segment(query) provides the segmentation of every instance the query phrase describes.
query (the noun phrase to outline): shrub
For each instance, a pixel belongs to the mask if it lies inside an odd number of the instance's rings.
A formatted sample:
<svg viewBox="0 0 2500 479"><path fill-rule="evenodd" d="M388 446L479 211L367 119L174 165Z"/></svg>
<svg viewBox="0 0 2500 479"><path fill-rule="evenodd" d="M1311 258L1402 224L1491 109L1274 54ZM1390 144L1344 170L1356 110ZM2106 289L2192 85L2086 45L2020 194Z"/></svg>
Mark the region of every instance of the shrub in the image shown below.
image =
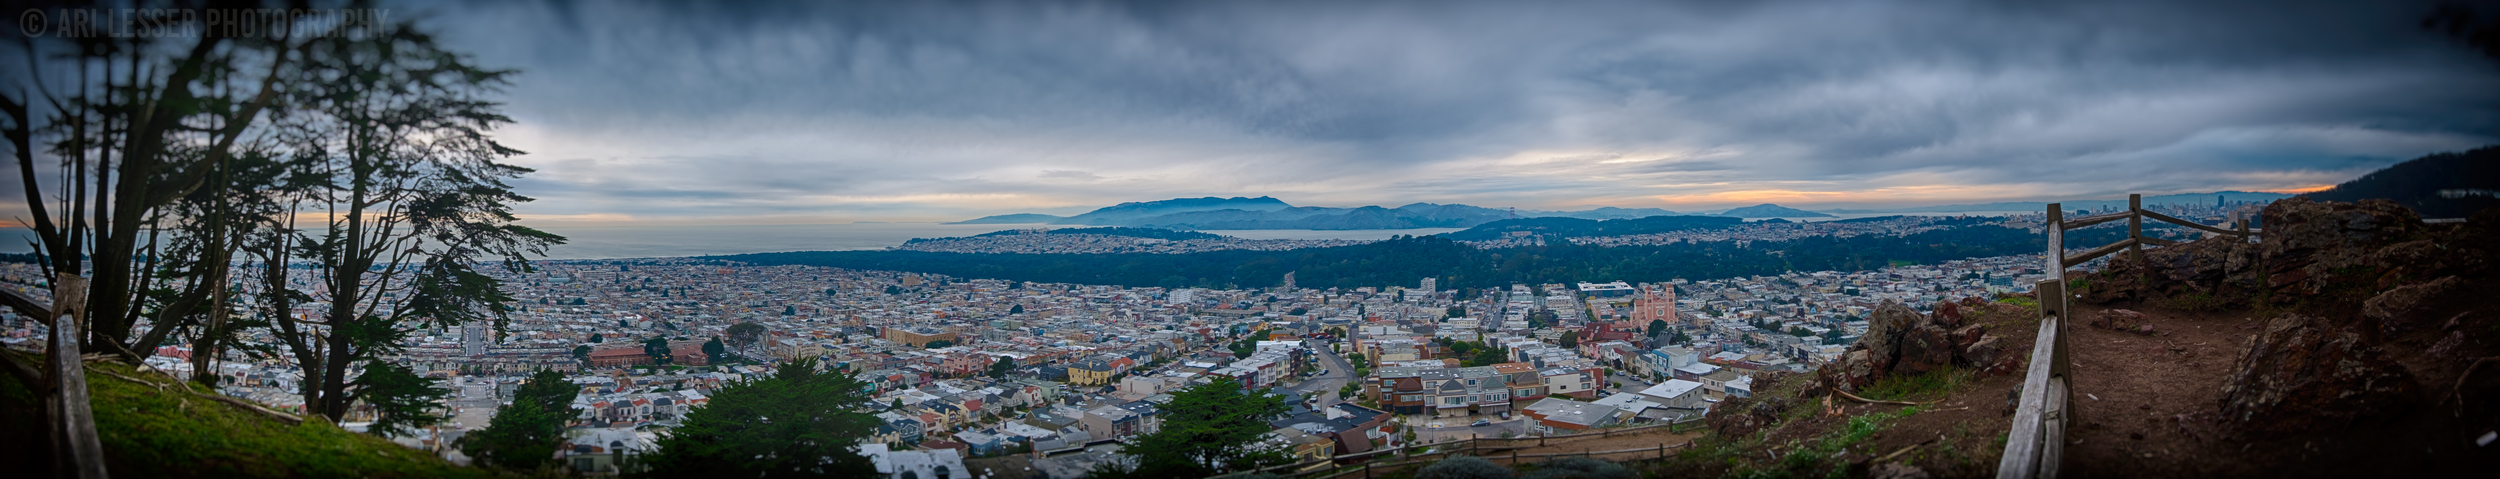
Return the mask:
<svg viewBox="0 0 2500 479"><path fill-rule="evenodd" d="M1452 456L1420 469L1415 476L1418 479L1509 479L1513 476L1510 470L1483 458L1471 456Z"/></svg>
<svg viewBox="0 0 2500 479"><path fill-rule="evenodd" d="M1637 475L1623 466L1605 461L1586 458L1571 457L1552 460L1539 465L1536 471L1524 475L1522 479L1635 479Z"/></svg>

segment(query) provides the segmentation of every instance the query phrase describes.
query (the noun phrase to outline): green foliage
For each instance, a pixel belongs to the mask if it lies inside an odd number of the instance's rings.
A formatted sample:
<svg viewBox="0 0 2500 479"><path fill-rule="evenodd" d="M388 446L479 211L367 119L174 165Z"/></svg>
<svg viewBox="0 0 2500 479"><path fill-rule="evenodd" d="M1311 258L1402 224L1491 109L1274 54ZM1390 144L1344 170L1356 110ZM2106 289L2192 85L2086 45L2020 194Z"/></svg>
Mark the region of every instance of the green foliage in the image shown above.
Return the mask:
<svg viewBox="0 0 2500 479"><path fill-rule="evenodd" d="M1281 451L1252 447L1274 428L1266 422L1284 416L1290 409L1284 400L1265 391L1246 391L1234 378L1217 376L1210 383L1183 389L1175 393L1172 402L1163 408L1167 415L1161 430L1134 438L1124 452L1139 458L1133 477L1206 477L1225 471L1254 469L1263 466L1291 462L1291 457Z"/></svg>
<svg viewBox="0 0 2500 479"><path fill-rule="evenodd" d="M744 322L731 326L725 330L727 344L741 348L750 347L762 339L766 332L765 328L753 322Z"/></svg>
<svg viewBox="0 0 2500 479"><path fill-rule="evenodd" d="M1547 461L1534 466L1535 470L1522 476L1522 479L1634 479L1638 477L1634 472L1620 465L1605 461L1581 457L1565 457Z"/></svg>
<svg viewBox="0 0 2500 479"><path fill-rule="evenodd" d="M572 350L572 354L577 360L581 364L586 367L589 361L589 357L594 349L587 345L579 345Z"/></svg>
<svg viewBox="0 0 2500 479"><path fill-rule="evenodd" d="M1304 315L1308 313L1308 309L1304 308L1297 307L1287 312L1286 314L1299 316L1300 315Z"/></svg>
<svg viewBox="0 0 2500 479"><path fill-rule="evenodd" d="M1996 302L2016 305L2022 307L2036 310L2039 306L2038 302L2035 298L2020 296L2009 296L1997 300Z"/></svg>
<svg viewBox="0 0 2500 479"><path fill-rule="evenodd" d="M655 477L866 477L874 474L873 464L853 447L859 439L874 434L878 420L863 411L870 409L869 385L855 377L835 372L819 372L812 358L783 364L769 377L729 385L715 392L709 404L689 411L682 426L660 435L657 452L645 459Z"/></svg>
<svg viewBox="0 0 2500 479"><path fill-rule="evenodd" d="M1017 366L1013 358L1001 356L996 361L991 364L986 372L987 377L1002 379L1009 375Z"/></svg>
<svg viewBox="0 0 2500 479"><path fill-rule="evenodd" d="M218 394L194 383L177 381L115 362L92 362L88 368L152 380L167 389L98 374L89 376L89 390L97 433L106 453L108 471L124 477L488 477L488 471L454 465L424 451L394 444L376 436L351 432L317 420L291 426L264 415L195 397L174 388L200 394ZM44 420L40 408L33 406L34 394L15 381L0 378L0 424L27 425L39 431ZM39 360L20 355L19 360Z"/></svg>
<svg viewBox="0 0 2500 479"><path fill-rule="evenodd" d="M564 427L580 412L570 406L579 390L561 374L542 369L516 389L512 403L499 408L487 427L462 438L457 447L482 465L516 469L534 468L549 461L563 435Z"/></svg>
<svg viewBox="0 0 2500 479"><path fill-rule="evenodd" d="M1445 318L1457 318L1467 316L1467 310L1462 306L1450 306L1445 312Z"/></svg>
<svg viewBox="0 0 2500 479"><path fill-rule="evenodd" d="M706 355L709 364L719 364L725 362L729 359L727 348L720 337L715 336L702 344L702 350Z"/></svg>
<svg viewBox="0 0 2500 479"><path fill-rule="evenodd" d="M793 316L797 313L794 305L785 305L785 309L780 315L787 316Z"/></svg>
<svg viewBox="0 0 2500 479"><path fill-rule="evenodd" d="M1021 314L1025 312L1024 308L1021 304L1017 304L1012 306L1008 314Z"/></svg>
<svg viewBox="0 0 2500 479"><path fill-rule="evenodd" d="M1578 331L1566 331L1561 335L1560 342L1560 346L1564 348L1576 348L1579 344L1578 335Z"/></svg>
<svg viewBox="0 0 2500 479"><path fill-rule="evenodd" d="M956 344L950 340L936 340L924 344L924 348L930 349L934 349L950 347Z"/></svg>
<svg viewBox="0 0 2500 479"><path fill-rule="evenodd" d="M1513 476L1510 470L1483 458L1472 456L1459 455L1448 457L1419 469L1415 475L1416 479L1509 479Z"/></svg>
<svg viewBox="0 0 2500 479"><path fill-rule="evenodd" d="M643 341L645 354L650 357L654 365L664 366L673 363L673 353L669 347L667 339L662 337L652 337Z"/></svg>
<svg viewBox="0 0 2500 479"><path fill-rule="evenodd" d="M487 427L461 438L460 450L481 465L514 469L530 469L548 462L562 438L563 418L546 410L540 403L533 401L517 401L499 408Z"/></svg>
<svg viewBox="0 0 2500 479"><path fill-rule="evenodd" d="M1945 367L1920 374L1912 375L1897 375L1879 380L1868 386L1862 396L1873 399L1892 400L1901 400L1915 398L1922 398L1949 393L1970 381L1973 375L1970 371L1949 367Z"/></svg>
<svg viewBox="0 0 2500 479"><path fill-rule="evenodd" d="M604 343L604 338L601 333L595 333L589 338L589 342L594 343Z"/></svg>
<svg viewBox="0 0 2500 479"><path fill-rule="evenodd" d="M385 437L403 436L447 418L448 414L436 405L437 400L450 396L451 389L437 386L435 381L418 376L407 367L384 361L371 361L352 384L354 390L350 401L362 401L374 408L379 416L368 428L371 433Z"/></svg>

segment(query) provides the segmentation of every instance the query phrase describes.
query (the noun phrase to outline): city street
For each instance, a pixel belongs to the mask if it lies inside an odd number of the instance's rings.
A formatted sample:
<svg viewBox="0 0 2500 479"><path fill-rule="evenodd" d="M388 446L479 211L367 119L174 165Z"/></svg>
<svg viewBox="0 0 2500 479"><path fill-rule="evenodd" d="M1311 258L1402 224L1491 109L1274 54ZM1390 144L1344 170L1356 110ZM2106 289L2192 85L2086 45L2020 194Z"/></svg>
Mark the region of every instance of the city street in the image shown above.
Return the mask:
<svg viewBox="0 0 2500 479"><path fill-rule="evenodd" d="M449 424L444 425L448 430L453 428L474 430L484 428L500 404L494 397L495 387L492 378L464 377L457 377L456 396L449 404L457 410Z"/></svg>
<svg viewBox="0 0 2500 479"><path fill-rule="evenodd" d="M1351 364L1341 356L1335 353L1326 343L1312 340L1305 340L1305 345L1314 351L1319 361L1319 368L1326 369L1329 373L1316 376L1309 380L1282 389L1297 393L1320 398L1316 405L1323 407L1341 402L1338 392L1344 385L1353 380Z"/></svg>

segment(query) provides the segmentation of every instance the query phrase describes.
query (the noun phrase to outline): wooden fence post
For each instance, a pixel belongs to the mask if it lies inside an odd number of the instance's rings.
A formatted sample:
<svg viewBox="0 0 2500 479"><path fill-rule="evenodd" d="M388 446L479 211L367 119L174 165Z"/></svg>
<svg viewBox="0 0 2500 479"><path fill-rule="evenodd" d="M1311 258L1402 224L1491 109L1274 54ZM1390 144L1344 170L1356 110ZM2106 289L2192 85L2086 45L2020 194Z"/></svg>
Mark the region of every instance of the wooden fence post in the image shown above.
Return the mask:
<svg viewBox="0 0 2500 479"><path fill-rule="evenodd" d="M2136 266L2139 273L2148 272L2149 268L2145 265L2142 250L2142 223L2143 217L2141 203L2141 194L2129 194L2130 214L2128 218L2129 238L2138 241L2129 247L2130 259Z"/></svg>

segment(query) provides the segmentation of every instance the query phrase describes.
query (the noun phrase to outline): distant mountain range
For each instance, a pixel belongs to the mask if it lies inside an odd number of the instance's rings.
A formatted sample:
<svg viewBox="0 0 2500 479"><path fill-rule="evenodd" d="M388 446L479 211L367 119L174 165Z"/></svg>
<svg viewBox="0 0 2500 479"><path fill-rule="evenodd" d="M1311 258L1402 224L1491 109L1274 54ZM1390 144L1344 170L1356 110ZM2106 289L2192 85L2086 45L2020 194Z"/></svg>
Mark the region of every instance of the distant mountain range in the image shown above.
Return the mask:
<svg viewBox="0 0 2500 479"><path fill-rule="evenodd" d="M1507 219L1548 218L1571 218L1587 220L1612 220L1675 216L1714 217L1752 219L1775 218L1824 218L1842 214L1903 214L2041 210L2046 202L2006 202L1883 209L1840 209L1812 211L1767 204L1736 208L1717 213L1679 212L1654 208L1603 207L1580 211L1511 210L1456 204L1417 203L1397 207L1367 206L1350 208L1294 206L1269 196L1224 198L1209 197L1123 203L1072 216L1025 213L983 217L949 224L1036 224L1131 227L1182 230L1236 230L1291 229L1330 230L1440 228L1471 228ZM2230 201L2270 201L2291 196L2277 193L2229 191L2216 193L2164 195L2144 198L2144 204L2211 203L2218 198ZM2108 206L2125 207L2126 200L2089 200L2061 202L2068 209L2087 209Z"/></svg>
<svg viewBox="0 0 2500 479"><path fill-rule="evenodd" d="M1275 198L1262 196L1254 198L1237 197L1229 198L1207 197L1124 203L1077 215L1064 217L1030 213L989 216L949 224L1032 224L1111 226L1198 230L1308 229L1319 230L1447 228L1466 228L1509 218L1559 217L1599 220L1685 215L1664 209L1603 207L1582 211L1551 211L1498 209L1454 204L1415 203L1394 208L1367 206L1350 208L1293 206Z"/></svg>
<svg viewBox="0 0 2500 479"><path fill-rule="evenodd" d="M1048 223L1064 219L1066 217L1045 214L1027 213L1019 213L1017 214L996 215L962 221L945 223L943 224L1023 224Z"/></svg>
<svg viewBox="0 0 2500 479"><path fill-rule="evenodd" d="M1776 218L1799 217L1829 217L1833 215L1784 207L1773 204L1762 204L1760 205L1737 208L1720 213L1719 216L1724 216L1742 218Z"/></svg>

